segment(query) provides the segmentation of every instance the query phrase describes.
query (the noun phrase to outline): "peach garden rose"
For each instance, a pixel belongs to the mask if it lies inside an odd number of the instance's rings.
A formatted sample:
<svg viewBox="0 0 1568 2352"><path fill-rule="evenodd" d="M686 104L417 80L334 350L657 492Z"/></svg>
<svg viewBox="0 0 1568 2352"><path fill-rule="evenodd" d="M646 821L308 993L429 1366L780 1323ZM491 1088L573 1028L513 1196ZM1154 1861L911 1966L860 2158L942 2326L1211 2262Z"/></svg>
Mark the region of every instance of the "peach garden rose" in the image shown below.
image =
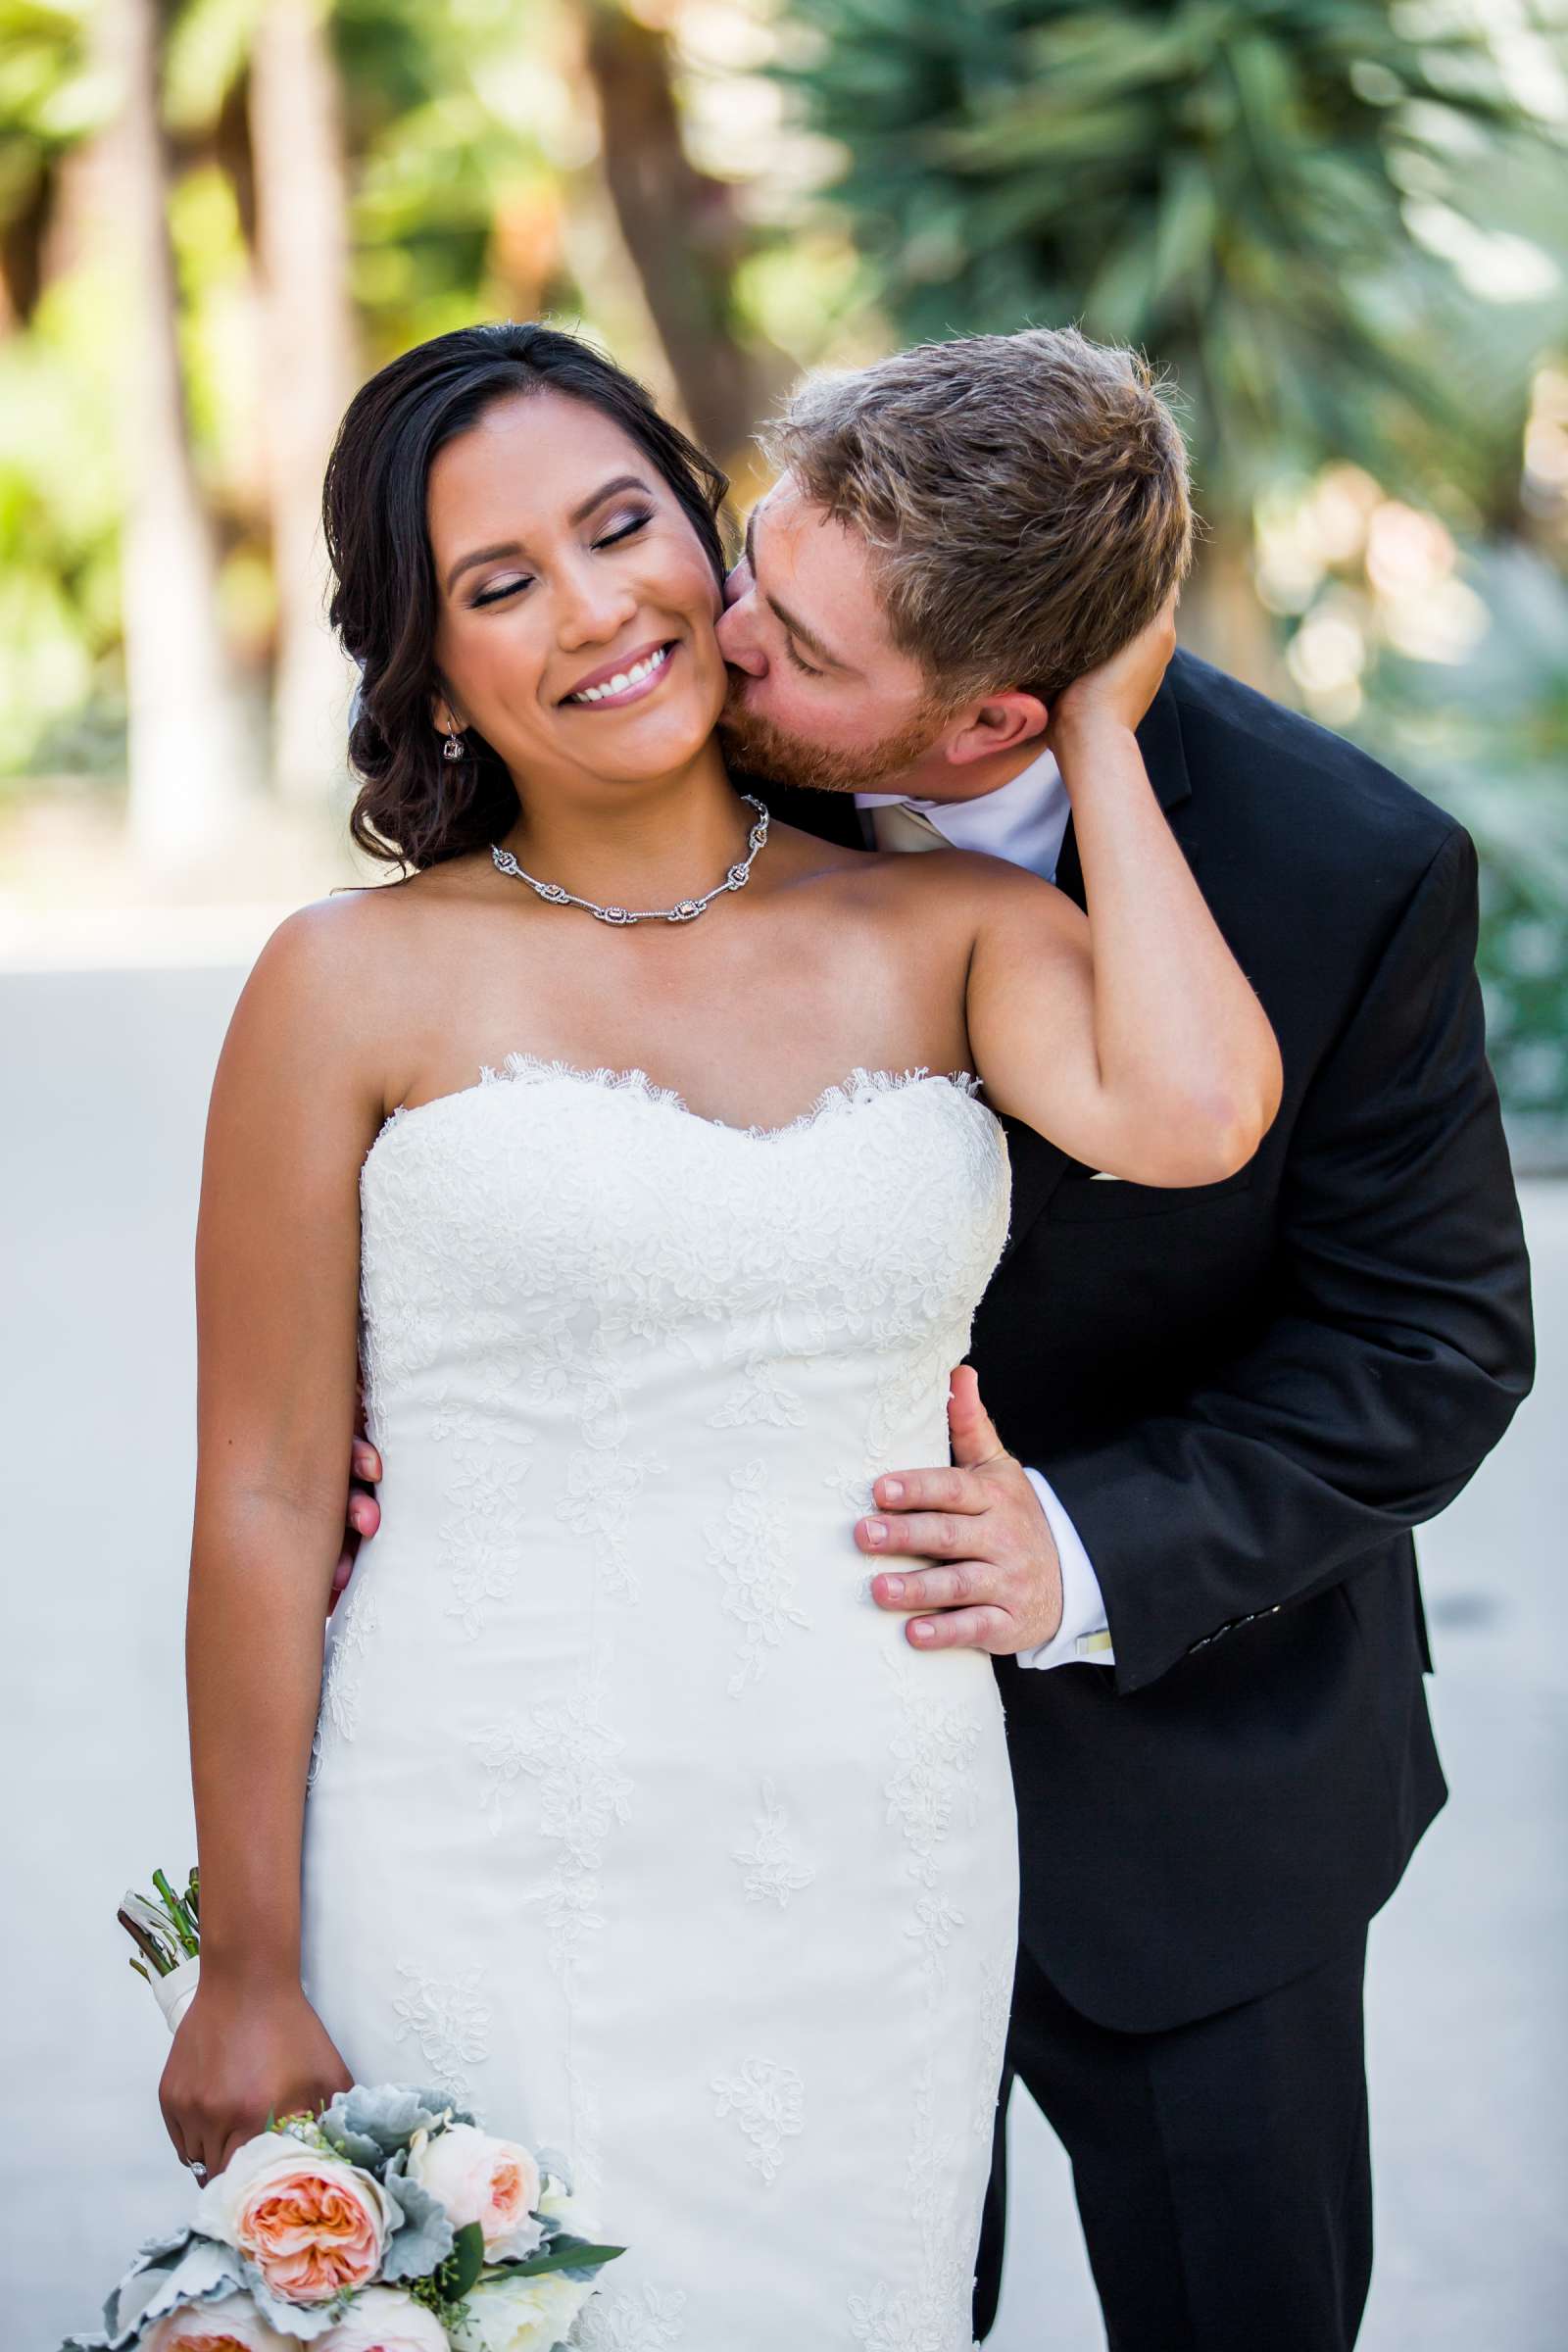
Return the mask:
<svg viewBox="0 0 1568 2352"><path fill-rule="evenodd" d="M486 2259L523 2258L535 2251L543 2239L543 2226L531 2217L541 2195L541 2175L534 2157L519 2143L489 2135L470 2124L454 2124L432 2137L427 2132L416 2132L411 2141L407 2165L408 2177L441 2202L456 2229L477 2222L482 2231Z"/></svg>
<svg viewBox="0 0 1568 2352"><path fill-rule="evenodd" d="M387 2239L400 2218L386 2191L370 2173L329 2153L318 2152L287 2132L262 2132L237 2150L222 2173L203 2187L193 2219L196 2230L229 2244L254 2261L270 2288L281 2298L306 2305L325 2302L342 2289L364 2287L377 2275Z"/></svg>
<svg viewBox="0 0 1568 2352"><path fill-rule="evenodd" d="M248 2293L236 2292L220 2298L186 2304L161 2317L143 2338L136 2352L299 2352L297 2340L280 2334L260 2315Z"/></svg>

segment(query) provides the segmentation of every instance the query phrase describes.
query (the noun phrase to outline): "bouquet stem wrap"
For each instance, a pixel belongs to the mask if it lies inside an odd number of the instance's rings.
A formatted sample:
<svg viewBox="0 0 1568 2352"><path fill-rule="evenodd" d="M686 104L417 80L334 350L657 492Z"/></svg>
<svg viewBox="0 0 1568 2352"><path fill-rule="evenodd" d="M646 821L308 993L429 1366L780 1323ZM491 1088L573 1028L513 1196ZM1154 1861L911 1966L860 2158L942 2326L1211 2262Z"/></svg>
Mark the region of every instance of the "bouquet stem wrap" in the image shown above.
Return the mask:
<svg viewBox="0 0 1568 2352"><path fill-rule="evenodd" d="M177 2029L195 1994L199 1978L199 1957L192 1956L182 1960L167 1975L150 1978L153 1990L172 2035Z"/></svg>

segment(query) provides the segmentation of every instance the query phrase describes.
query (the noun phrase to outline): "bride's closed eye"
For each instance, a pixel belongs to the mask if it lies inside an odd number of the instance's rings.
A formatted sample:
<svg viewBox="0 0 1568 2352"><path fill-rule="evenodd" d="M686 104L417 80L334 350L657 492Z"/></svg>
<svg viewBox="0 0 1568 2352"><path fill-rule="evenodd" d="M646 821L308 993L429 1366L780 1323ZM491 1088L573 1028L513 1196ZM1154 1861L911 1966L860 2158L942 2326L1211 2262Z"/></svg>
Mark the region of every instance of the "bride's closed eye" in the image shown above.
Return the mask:
<svg viewBox="0 0 1568 2352"><path fill-rule="evenodd" d="M651 512L632 513L613 530L592 544L599 548L610 546L629 537L647 525L654 518Z"/></svg>
<svg viewBox="0 0 1568 2352"><path fill-rule="evenodd" d="M596 550L611 547L642 530L654 518L650 511L631 514L613 530L591 543ZM502 585L496 586L470 599L470 609L479 609L496 603L516 593L518 589L529 584L534 575L522 575Z"/></svg>

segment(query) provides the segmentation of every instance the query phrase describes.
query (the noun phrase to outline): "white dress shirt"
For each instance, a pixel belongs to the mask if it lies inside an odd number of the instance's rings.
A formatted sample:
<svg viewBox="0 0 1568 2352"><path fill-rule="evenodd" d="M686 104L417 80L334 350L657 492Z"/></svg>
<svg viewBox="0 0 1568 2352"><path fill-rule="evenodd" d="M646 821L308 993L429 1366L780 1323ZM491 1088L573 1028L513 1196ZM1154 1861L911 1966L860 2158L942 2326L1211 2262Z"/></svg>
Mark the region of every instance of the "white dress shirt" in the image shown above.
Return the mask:
<svg viewBox="0 0 1568 2352"><path fill-rule="evenodd" d="M969 801L945 803L887 793L857 793L868 846L873 846L875 808L901 803L936 827L951 845L996 855L1053 881L1070 815L1070 804L1054 757L1047 750L1008 783ZM1071 1520L1043 1473L1024 1465L1055 1541L1061 1570L1063 1608L1059 1629L1050 1641L1016 1653L1018 1666L1049 1668L1071 1662L1115 1663L1104 1602L1087 1551Z"/></svg>

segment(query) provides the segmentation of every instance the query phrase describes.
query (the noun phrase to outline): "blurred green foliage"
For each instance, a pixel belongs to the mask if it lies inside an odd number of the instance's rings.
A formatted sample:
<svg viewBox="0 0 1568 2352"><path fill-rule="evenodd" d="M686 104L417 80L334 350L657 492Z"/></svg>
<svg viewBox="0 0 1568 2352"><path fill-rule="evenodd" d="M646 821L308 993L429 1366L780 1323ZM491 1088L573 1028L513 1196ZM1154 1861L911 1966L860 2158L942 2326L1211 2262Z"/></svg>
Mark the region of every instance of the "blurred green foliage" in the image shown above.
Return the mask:
<svg viewBox="0 0 1568 2352"><path fill-rule="evenodd" d="M0 1L0 791L43 774L123 780L125 716L120 630L119 538L123 500L116 443L117 339L125 327L114 272L93 250L92 143L116 97L94 52L95 0L51 7ZM561 175L538 134L559 126L559 84L542 69L536 41L556 8L532 5L532 40L506 0L344 0L326 13L338 70L351 192L353 292L366 368L421 339L480 316L576 305L574 288L548 263L520 283L494 266L510 250L505 227L521 210L531 234L510 240L532 254L551 245ZM261 405L271 393L257 360L254 166L245 122L246 74L262 0L188 0L167 8L162 107L173 168L170 221L180 306L177 321L190 440L220 546L221 607L232 650L254 688L265 688L275 617L270 580Z"/></svg>
<svg viewBox="0 0 1568 2352"><path fill-rule="evenodd" d="M1552 1150L1568 1110L1568 585L1560 569L1520 544L1476 554L1469 572L1488 613L1486 629L1470 656L1452 664L1415 662L1392 653L1379 658L1359 733L1395 767L1415 779L1466 823L1483 849L1480 968L1487 1006L1490 1055L1520 1137Z"/></svg>
<svg viewBox="0 0 1568 2352"><path fill-rule="evenodd" d="M5 767L24 769L57 732L64 737L68 760L116 759L123 712L115 709L114 655L119 633L118 560L119 480L108 408L112 393L103 329L112 290L83 268L45 282L40 245L64 160L97 128L109 96L93 72L87 7L7 2L0 10L0 273L12 328L0 338L0 734ZM102 724L82 728L82 714L97 704Z"/></svg>
<svg viewBox="0 0 1568 2352"><path fill-rule="evenodd" d="M689 254L722 253L732 328L768 365L869 356L889 341L1077 319L1095 337L1138 344L1170 378L1191 439L1207 545L1185 617L1201 648L1351 733L1464 817L1482 847L1487 904L1482 956L1495 1061L1516 1121L1568 1121L1568 379L1558 372L1557 456L1532 476L1520 441L1545 364L1567 352L1568 0L324 0L350 205L350 290L362 368L475 316L563 315L605 336L651 382L680 381L678 288L618 249L586 60L649 80L621 86L651 142L622 172L621 202L642 172L660 225L690 208ZM119 559L123 494L115 434L122 290L93 248L95 136L115 101L98 57L104 0L0 1L0 780L122 775L124 722ZM246 108L262 0L157 0L187 427L217 546L223 632L251 698L265 699L277 643L262 404L278 396L258 363L257 171ZM1362 519L1339 554L1311 543L1310 500L1348 460L1360 469ZM1389 583L1378 538L1422 540L1404 511L1435 518L1434 568ZM665 72L697 167L682 180L654 130Z"/></svg>
<svg viewBox="0 0 1568 2352"><path fill-rule="evenodd" d="M817 38L780 72L813 128L842 143L847 161L830 196L850 213L874 290L904 340L1076 320L1096 339L1140 347L1176 378L1205 511L1216 526L1245 513L1283 462L1352 458L1404 493L1464 491L1484 506L1498 469L1515 466L1530 370L1556 289L1548 264L1498 216L1522 205L1537 236L1551 222L1547 172L1561 175L1565 149L1510 91L1500 61L1468 8L1393 0L1124 0L1091 7L1070 0L796 0L791 14ZM1449 258L1457 240L1480 268L1515 269L1543 299L1476 331L1476 299Z"/></svg>

